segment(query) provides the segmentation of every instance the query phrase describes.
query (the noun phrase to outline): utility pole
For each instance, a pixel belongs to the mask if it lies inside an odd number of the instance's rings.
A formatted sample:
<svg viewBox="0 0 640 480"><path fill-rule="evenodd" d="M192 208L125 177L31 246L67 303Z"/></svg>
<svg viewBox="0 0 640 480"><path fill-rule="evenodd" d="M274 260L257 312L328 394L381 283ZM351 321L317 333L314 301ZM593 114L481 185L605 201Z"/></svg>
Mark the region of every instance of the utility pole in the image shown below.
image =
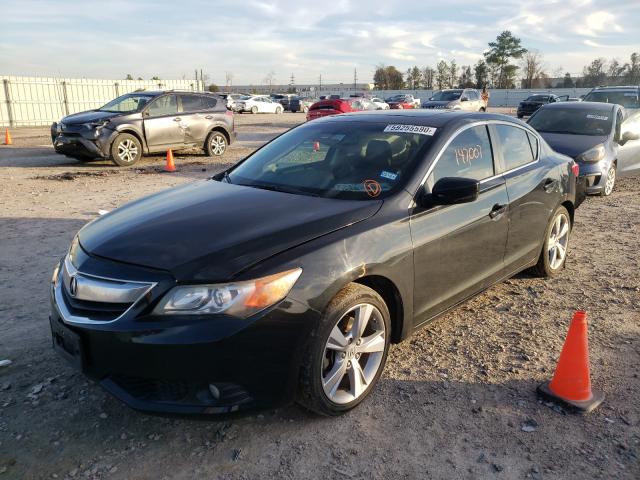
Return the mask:
<svg viewBox="0 0 640 480"><path fill-rule="evenodd" d="M354 94L357 90L357 70L358 69L354 68Z"/></svg>
<svg viewBox="0 0 640 480"><path fill-rule="evenodd" d="M291 73L290 82L290 90L292 90L291 94L293 91L295 91L295 77L293 73Z"/></svg>
<svg viewBox="0 0 640 480"><path fill-rule="evenodd" d="M319 78L319 93L322 89L322 76L320 73Z"/></svg>

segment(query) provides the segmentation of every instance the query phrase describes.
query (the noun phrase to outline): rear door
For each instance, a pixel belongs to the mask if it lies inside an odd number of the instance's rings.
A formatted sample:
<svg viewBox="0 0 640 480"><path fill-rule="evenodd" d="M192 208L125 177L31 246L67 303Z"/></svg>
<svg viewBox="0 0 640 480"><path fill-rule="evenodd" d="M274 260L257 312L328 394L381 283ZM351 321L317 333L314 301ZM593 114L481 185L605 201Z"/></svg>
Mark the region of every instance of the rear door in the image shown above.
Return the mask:
<svg viewBox="0 0 640 480"><path fill-rule="evenodd" d="M182 117L178 112L177 96L174 94L169 94L158 97L149 104L144 113L143 118L145 137L150 151L160 151L171 146L182 145L184 142L184 132L182 124Z"/></svg>
<svg viewBox="0 0 640 480"><path fill-rule="evenodd" d="M552 211L560 201L561 189L558 169L540 159L540 148L538 138L524 128L511 124L494 123L490 127L497 155L500 162L500 168L505 179L509 198L509 230L505 261L505 268L511 272L538 258L545 230Z"/></svg>
<svg viewBox="0 0 640 480"><path fill-rule="evenodd" d="M218 100L212 97L194 94L180 94L180 98L182 103L182 122L184 126L185 136L185 143L203 144L209 131L214 119L214 114L213 110ZM210 105L213 101L213 106Z"/></svg>
<svg viewBox="0 0 640 480"><path fill-rule="evenodd" d="M508 198L504 179L499 175L495 175L494 157L486 125L482 125L468 127L456 135L451 142L441 153L425 182L425 190L430 192L437 180L444 177L466 177L480 181L480 195L476 201L457 205L437 206L426 209L416 208L410 218L411 229L414 246L415 285L414 304L415 313L419 324L451 306L480 291L498 279L503 269L503 258L507 241L508 223Z"/></svg>
<svg viewBox="0 0 640 480"><path fill-rule="evenodd" d="M617 164L618 173L622 175L631 174L637 174L640 170L640 140L632 140L618 147L618 166ZM615 120L615 129L616 140L620 139L625 132L633 128L634 122L640 123L640 112L630 119L624 120L624 114L618 107Z"/></svg>

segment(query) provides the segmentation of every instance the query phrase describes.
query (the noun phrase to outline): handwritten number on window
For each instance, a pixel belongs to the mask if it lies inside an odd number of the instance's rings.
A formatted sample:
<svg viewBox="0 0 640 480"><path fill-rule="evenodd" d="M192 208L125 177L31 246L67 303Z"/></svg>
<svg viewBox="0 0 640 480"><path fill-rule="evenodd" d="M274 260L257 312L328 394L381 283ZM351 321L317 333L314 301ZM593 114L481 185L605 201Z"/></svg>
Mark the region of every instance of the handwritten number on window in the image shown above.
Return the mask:
<svg viewBox="0 0 640 480"><path fill-rule="evenodd" d="M456 161L458 165L471 165L471 162L477 159L482 159L482 149L481 145L475 145L475 146L456 148L455 151L456 157Z"/></svg>

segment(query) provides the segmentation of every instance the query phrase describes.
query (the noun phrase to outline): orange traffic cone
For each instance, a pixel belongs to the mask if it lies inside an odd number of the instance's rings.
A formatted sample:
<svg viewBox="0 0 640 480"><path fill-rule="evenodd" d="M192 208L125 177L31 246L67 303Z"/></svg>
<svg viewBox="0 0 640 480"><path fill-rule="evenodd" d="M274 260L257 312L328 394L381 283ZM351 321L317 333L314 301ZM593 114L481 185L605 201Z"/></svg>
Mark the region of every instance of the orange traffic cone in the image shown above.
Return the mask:
<svg viewBox="0 0 640 480"><path fill-rule="evenodd" d="M552 381L538 386L538 393L547 399L565 404L571 408L589 412L596 408L604 399L604 394L591 390L588 347L588 331L585 311L578 311L574 314Z"/></svg>
<svg viewBox="0 0 640 480"><path fill-rule="evenodd" d="M171 149L170 148L167 152L166 161L166 165L164 169L165 172L175 172L176 168L174 162L173 154Z"/></svg>
<svg viewBox="0 0 640 480"><path fill-rule="evenodd" d="M12 139L9 131L8 128L5 131L5 140L4 144L7 145L12 145Z"/></svg>

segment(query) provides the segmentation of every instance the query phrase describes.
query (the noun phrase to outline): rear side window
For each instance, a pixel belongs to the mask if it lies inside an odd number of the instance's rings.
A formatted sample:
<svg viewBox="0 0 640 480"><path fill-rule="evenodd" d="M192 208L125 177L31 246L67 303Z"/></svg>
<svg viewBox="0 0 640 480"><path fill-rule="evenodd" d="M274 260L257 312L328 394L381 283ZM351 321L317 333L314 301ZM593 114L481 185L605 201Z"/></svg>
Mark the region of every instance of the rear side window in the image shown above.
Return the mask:
<svg viewBox="0 0 640 480"><path fill-rule="evenodd" d="M496 131L500 142L500 146L505 165L505 170L507 171L530 163L534 160L534 156L528 133L523 129L506 125L495 125Z"/></svg>
<svg viewBox="0 0 640 480"><path fill-rule="evenodd" d="M202 110L204 107L203 102L203 98L199 96L195 95L181 95L182 107L184 112L192 112Z"/></svg>
<svg viewBox="0 0 640 480"><path fill-rule="evenodd" d="M527 133L528 139L531 147L534 159L538 157L538 141L536 137L532 134L528 132Z"/></svg>
<svg viewBox="0 0 640 480"><path fill-rule="evenodd" d="M477 126L465 130L456 137L443 152L430 177L429 185L433 186L439 179L446 177L461 177L474 179L479 181L494 175L493 155L486 126Z"/></svg>
<svg viewBox="0 0 640 480"><path fill-rule="evenodd" d="M177 99L175 95L166 95L158 98L149 105L148 111L150 116L159 116L175 114L177 113Z"/></svg>
<svg viewBox="0 0 640 480"><path fill-rule="evenodd" d="M215 108L217 104L217 100L215 97L211 96L206 96L208 97L202 97L203 109L208 110L215 109Z"/></svg>

